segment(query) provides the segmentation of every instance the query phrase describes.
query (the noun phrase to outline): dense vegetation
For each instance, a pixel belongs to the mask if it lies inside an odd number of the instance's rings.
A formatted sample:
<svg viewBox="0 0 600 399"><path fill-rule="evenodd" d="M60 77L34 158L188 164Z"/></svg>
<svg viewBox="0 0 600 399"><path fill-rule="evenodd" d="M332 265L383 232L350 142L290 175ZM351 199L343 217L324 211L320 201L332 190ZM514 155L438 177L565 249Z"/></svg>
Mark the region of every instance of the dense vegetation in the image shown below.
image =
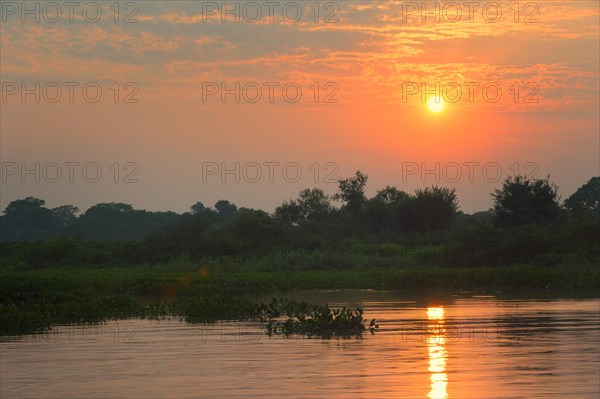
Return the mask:
<svg viewBox="0 0 600 399"><path fill-rule="evenodd" d="M331 198L319 189L304 189L295 200L286 201L271 214L258 210L239 208L226 200L218 201L213 210L198 202L185 214L138 211L125 204L98 204L78 217L74 206L45 209L43 201L31 197L9 203L1 219L0 323L3 335L45 330L54 324L96 322L112 318L180 316L193 323L220 319L265 320L268 331L328 336L364 331L361 311L276 301L266 305L248 300L247 295L305 289L362 288L381 289L456 289L479 290L588 288L598 290L600 282L600 178L596 176L561 204L555 186L546 179L508 178L493 194L493 210L467 215L459 211L455 190L433 186L408 194L388 185L371 198L364 196L367 177L358 171L353 177L340 180L338 192Z"/></svg>
<svg viewBox="0 0 600 399"><path fill-rule="evenodd" d="M433 186L410 195L388 185L371 198L366 198L364 192L368 177L357 171L355 176L340 181L338 192L331 198L319 189L304 189L295 200L285 201L272 215L260 210L242 209L225 200L218 201L213 210L197 202L185 215L139 211L126 204L98 204L77 218L71 205L48 210L41 199L28 198L10 203L0 219L3 241L0 245L0 255L3 271L56 266L165 264L194 267L203 262L214 270L227 271L342 269L420 265L477 266L525 263L546 265L598 260L600 235L600 177L594 177L561 205L558 199L557 188L546 179L529 179L519 176L505 180L502 187L493 193L494 206L490 211L467 215L459 211L454 190ZM332 200L341 201L341 207L333 207ZM52 233L54 228L63 229L61 234Z"/></svg>

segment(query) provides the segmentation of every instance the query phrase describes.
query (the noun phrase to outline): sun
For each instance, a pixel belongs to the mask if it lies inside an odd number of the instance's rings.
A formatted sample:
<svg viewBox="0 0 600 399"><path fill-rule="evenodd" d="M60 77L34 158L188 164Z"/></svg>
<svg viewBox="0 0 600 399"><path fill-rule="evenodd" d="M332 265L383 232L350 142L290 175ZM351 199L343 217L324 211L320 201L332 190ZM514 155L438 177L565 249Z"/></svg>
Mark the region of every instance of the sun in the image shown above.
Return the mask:
<svg viewBox="0 0 600 399"><path fill-rule="evenodd" d="M437 113L443 110L443 109L445 105L444 99L438 96L433 96L428 100L427 104L429 109L433 112Z"/></svg>

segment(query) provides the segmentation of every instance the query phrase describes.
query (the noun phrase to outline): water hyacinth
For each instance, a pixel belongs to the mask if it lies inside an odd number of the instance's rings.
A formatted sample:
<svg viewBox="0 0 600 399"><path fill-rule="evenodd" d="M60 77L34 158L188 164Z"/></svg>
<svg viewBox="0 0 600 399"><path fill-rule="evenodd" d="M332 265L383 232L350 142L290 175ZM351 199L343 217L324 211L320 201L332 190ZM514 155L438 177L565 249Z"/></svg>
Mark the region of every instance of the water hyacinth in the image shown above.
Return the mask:
<svg viewBox="0 0 600 399"><path fill-rule="evenodd" d="M379 327L373 318L367 328L363 323L363 309L358 307L354 310L349 308L333 309L328 306L310 305L304 302L289 301L285 299L273 299L271 303L265 307L264 311L268 322L266 326L267 334L283 334L287 335L296 334L311 336L328 337L336 336L347 337L354 335L359 335L368 329L373 334Z"/></svg>

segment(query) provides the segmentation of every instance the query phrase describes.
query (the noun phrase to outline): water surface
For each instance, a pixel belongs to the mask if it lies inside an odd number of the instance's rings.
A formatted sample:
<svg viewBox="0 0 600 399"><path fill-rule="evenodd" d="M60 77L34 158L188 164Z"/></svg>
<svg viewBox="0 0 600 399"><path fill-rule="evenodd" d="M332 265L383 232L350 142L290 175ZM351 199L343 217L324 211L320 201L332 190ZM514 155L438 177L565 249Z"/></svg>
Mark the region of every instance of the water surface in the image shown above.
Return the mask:
<svg viewBox="0 0 600 399"><path fill-rule="evenodd" d="M327 302L335 306L363 306L367 317L377 318L381 331L373 335L366 333L360 338L322 340L299 337L268 337L260 323L223 322L207 325L191 325L174 318L166 320L123 320L95 326L62 326L47 334L5 338L1 342L1 380L0 397L7 398L284 398L487 398L598 398L600 394L600 298L561 299L484 295L423 296L413 297L394 293L361 291L297 294L310 302Z"/></svg>

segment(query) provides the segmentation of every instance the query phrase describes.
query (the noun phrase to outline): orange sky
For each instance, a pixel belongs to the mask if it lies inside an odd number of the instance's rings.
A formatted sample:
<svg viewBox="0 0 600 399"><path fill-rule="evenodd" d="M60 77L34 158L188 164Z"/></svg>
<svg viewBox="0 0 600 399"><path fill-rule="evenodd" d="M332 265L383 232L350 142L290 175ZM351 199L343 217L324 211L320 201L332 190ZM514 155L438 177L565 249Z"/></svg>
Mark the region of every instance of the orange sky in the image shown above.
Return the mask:
<svg viewBox="0 0 600 399"><path fill-rule="evenodd" d="M520 2L518 15L512 2L499 2L501 17L493 2L484 2L471 13L466 2L426 2L426 10L419 10L422 2L382 1L317 2L320 15L315 19L314 2L278 2L271 21L262 1L257 2L262 18L242 2L223 24L220 20L220 2L180 1L119 2L118 22L110 2L102 2L102 15L94 22L96 8L74 10L72 23L67 8L57 11L42 1L38 12L25 14L20 2L2 2L0 31L2 96L1 105L2 209L12 200L30 195L45 199L51 207L69 203L84 209L98 202L126 202L143 209L185 211L198 200L210 206L223 197L239 205L270 210L306 187L320 186L330 193L336 190L335 178L348 176L358 169L369 175L368 195L388 183L408 192L432 183L457 188L462 210L471 212L490 208L490 193L500 185L499 179L517 171L554 180L564 199L599 171L599 5L595 0ZM448 100L442 113L429 112L422 99L438 93ZM240 170L227 175L203 175L208 164L234 169L237 162ZM221 98L221 83L234 90L237 81L240 89ZM262 176L255 179L255 164L261 165ZM297 102L292 102L298 86L303 91ZM298 8L302 9L302 19L292 21ZM103 94L92 104L96 86ZM22 84L34 92L23 96ZM73 101L66 82L73 82ZM297 169L303 173L297 181L293 178ZM71 182L67 165L74 165ZM103 175L94 183L98 168ZM60 87L62 97L53 103ZM269 180L269 164L275 174Z"/></svg>

